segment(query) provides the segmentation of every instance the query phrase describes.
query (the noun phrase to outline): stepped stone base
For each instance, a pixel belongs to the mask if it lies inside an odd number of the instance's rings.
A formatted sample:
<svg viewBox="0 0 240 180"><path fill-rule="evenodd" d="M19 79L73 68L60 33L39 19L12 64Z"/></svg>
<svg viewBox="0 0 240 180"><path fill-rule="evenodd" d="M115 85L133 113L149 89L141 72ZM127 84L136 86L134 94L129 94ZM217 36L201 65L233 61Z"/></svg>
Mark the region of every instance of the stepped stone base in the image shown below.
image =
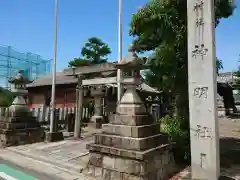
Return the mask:
<svg viewBox="0 0 240 180"><path fill-rule="evenodd" d="M85 174L101 180L165 180L173 174L175 165L172 149L173 143L168 143L168 137L164 134L159 133L159 124L155 124L135 126L111 124L103 125L103 132L100 134L95 134L95 139L94 143L86 145L89 150L90 154L88 166L83 172Z"/></svg>
<svg viewBox="0 0 240 180"><path fill-rule="evenodd" d="M148 156L144 156L144 152L140 157L144 157L144 160L130 158L125 156L120 156L114 155L110 156L104 153L90 151L89 163L87 169L82 173L98 178L106 180L164 180L169 179L169 177L174 171L174 161L173 154L169 148L170 146L167 148L163 147L158 149L158 151L152 150Z"/></svg>
<svg viewBox="0 0 240 180"><path fill-rule="evenodd" d="M104 124L102 130L103 134L107 134L123 136L136 138L140 138L150 136L156 135L156 132L160 132L160 125L159 123L155 123L155 124L146 125L138 126L120 125L110 124Z"/></svg>
<svg viewBox="0 0 240 180"><path fill-rule="evenodd" d="M107 154L106 153L112 156L121 156L126 158L142 160L152 158L153 155L155 154L162 153L165 151L171 151L172 149L173 144L167 144L161 145L155 148L150 149L143 151L125 150L127 149L116 148L102 145L98 145L93 143L87 145L87 149L89 149L90 153L93 152L98 152L103 154Z"/></svg>
<svg viewBox="0 0 240 180"><path fill-rule="evenodd" d="M113 135L103 134L95 134L95 144L99 144L111 147L127 149L132 150L145 150L147 149L156 147L162 143L167 143L167 136L160 134L155 134L157 135L147 137L139 138L125 137Z"/></svg>
<svg viewBox="0 0 240 180"><path fill-rule="evenodd" d="M41 128L39 124L34 117L23 117L25 118L17 117L1 117L0 120L0 145L1 147L5 147L17 145L30 144L28 143L42 142L44 139L44 132L42 128Z"/></svg>
<svg viewBox="0 0 240 180"><path fill-rule="evenodd" d="M121 125L138 126L145 125L149 125L153 123L154 123L154 121L152 117L148 114L134 115L128 116L130 115L124 115L118 113L110 115L109 119L109 123L112 124Z"/></svg>
<svg viewBox="0 0 240 180"><path fill-rule="evenodd" d="M135 88L129 87L123 96L117 107L117 111L109 120L110 123L103 125L103 130L101 134L95 134L94 143L86 145L90 152L90 155L88 165L86 169L82 172L101 180L166 180L173 173L175 164L172 149L172 144L168 141L168 137L164 134L159 133L160 131L160 125L154 121L151 115L147 112L145 107L138 95Z"/></svg>

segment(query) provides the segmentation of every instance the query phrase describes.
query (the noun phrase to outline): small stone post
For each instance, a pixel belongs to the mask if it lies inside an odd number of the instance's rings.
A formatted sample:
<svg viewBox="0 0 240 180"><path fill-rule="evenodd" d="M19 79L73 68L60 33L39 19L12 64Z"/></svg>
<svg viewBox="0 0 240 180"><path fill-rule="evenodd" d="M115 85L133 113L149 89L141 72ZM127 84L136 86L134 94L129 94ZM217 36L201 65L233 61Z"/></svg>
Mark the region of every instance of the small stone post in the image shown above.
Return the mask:
<svg viewBox="0 0 240 180"><path fill-rule="evenodd" d="M91 94L94 98L94 114L91 119L91 120L94 124L95 128L101 128L101 126L103 122L103 118L102 103L102 99L105 93L104 93L103 89L104 87L100 85L97 86L93 87L92 86L91 93Z"/></svg>
<svg viewBox="0 0 240 180"><path fill-rule="evenodd" d="M217 115L216 100L217 92L216 69L215 30L214 0L188 0L187 8L188 14L188 67L189 89L190 126L191 146L191 157L192 179L197 179L201 180L205 179L214 180L218 180L220 173L219 150L219 137Z"/></svg>

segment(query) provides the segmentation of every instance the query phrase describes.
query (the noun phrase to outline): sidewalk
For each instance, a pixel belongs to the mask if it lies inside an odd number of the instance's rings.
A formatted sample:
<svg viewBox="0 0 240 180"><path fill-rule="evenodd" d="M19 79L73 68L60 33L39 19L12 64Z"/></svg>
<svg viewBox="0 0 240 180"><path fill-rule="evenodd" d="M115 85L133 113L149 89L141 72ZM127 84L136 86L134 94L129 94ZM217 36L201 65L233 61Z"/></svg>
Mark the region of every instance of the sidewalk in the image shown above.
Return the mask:
<svg viewBox="0 0 240 180"><path fill-rule="evenodd" d="M73 180L90 180L91 178L83 176L80 172L85 168L88 162L88 151L85 146L93 141L93 134L102 131L89 127L84 128L82 135L82 139L74 140L71 136L62 141L49 143L43 142L31 144L10 147L0 150L0 158L4 160L9 161L15 164L25 168L30 168L33 170L50 175L57 175L60 179ZM73 133L65 133L65 137L70 135Z"/></svg>
<svg viewBox="0 0 240 180"><path fill-rule="evenodd" d="M88 161L88 151L86 148L87 144L92 142L93 137L87 137L81 140L72 140L70 139L58 142L50 143L39 143L28 145L13 147L6 148L6 150L8 150L17 154L20 155L34 159L40 161L46 162L53 165L71 170L80 173L85 167Z"/></svg>
<svg viewBox="0 0 240 180"><path fill-rule="evenodd" d="M79 173L80 172L84 169L88 161L88 150L86 149L86 145L93 142L93 133L97 133L102 130L91 128L92 127L88 127L83 130L82 134L82 138L78 140L74 140L74 138L73 137L69 137L62 141L49 143L43 142L19 146L15 146L6 148L6 150L9 150L20 155L34 159L52 164L56 166L68 169ZM65 133L65 137L69 135L69 133Z"/></svg>
<svg viewBox="0 0 240 180"><path fill-rule="evenodd" d="M5 149L4 150L0 150L0 158L4 160L12 163L23 168L28 170L32 170L39 173L49 175L47 176L55 177L60 180L96 180L89 177L87 177L82 174L73 171L67 170L69 169L58 167L60 166L55 166L52 164L47 163L42 161L38 161L38 160L23 156ZM43 180L45 179L40 179Z"/></svg>

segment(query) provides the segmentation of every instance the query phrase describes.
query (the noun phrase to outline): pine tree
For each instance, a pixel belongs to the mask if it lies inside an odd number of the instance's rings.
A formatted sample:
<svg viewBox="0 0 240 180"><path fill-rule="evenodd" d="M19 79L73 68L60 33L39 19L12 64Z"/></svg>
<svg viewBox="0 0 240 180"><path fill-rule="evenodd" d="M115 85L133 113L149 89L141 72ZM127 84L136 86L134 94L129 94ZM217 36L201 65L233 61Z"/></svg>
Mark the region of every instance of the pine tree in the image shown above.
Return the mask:
<svg viewBox="0 0 240 180"><path fill-rule="evenodd" d="M107 58L106 58L111 52L111 50L108 45L101 40L101 39L94 37L90 38L89 38L87 43L83 46L81 53L82 57L80 58L75 58L75 59L70 61L69 63L69 67L86 66L92 64L99 64L107 62Z"/></svg>

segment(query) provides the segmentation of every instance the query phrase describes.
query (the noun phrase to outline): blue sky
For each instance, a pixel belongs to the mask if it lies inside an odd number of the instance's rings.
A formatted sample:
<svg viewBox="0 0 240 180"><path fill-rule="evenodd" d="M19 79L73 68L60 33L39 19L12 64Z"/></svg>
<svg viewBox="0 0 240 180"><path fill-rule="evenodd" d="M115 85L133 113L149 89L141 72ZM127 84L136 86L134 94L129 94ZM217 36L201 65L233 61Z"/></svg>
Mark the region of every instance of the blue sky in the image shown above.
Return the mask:
<svg viewBox="0 0 240 180"><path fill-rule="evenodd" d="M57 70L61 70L67 67L67 62L72 59L80 56L81 48L89 37L99 37L108 43L113 52L109 57L110 60L117 60L118 54L118 0L59 0L59 27L57 65ZM45 58L52 59L53 53L53 41L54 19L54 0L0 0L0 44L12 46L19 51L36 53ZM234 69L238 66L238 56L240 53L240 10L236 8L234 15L230 18L222 21L217 28L216 35L217 56L224 61L224 71L230 71ZM137 11L139 7L145 4L148 0L123 0L123 55L126 56L128 47L132 40L132 38L128 36L129 26L131 19L131 15ZM237 0L238 6L240 6L240 0Z"/></svg>

